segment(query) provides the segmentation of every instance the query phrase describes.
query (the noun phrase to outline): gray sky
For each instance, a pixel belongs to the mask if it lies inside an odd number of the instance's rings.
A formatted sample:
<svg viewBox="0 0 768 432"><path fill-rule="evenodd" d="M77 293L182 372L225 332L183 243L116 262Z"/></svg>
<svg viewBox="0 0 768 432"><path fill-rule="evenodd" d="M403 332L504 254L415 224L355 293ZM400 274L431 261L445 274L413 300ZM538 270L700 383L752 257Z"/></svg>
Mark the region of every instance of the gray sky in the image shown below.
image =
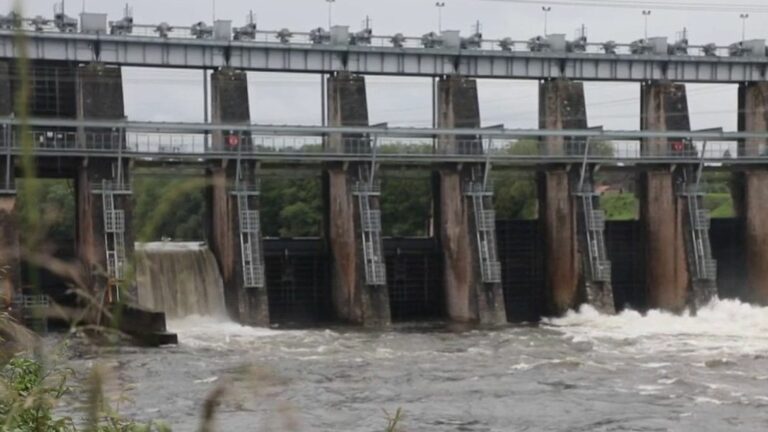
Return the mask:
<svg viewBox="0 0 768 432"><path fill-rule="evenodd" d="M124 73L127 115L134 120L202 121L202 72L196 71L125 68ZM320 124L320 76L265 73L250 73L249 80L252 121L256 123L297 124ZM506 37L523 40L543 33L544 19L541 4L517 4L498 1L470 0L446 0L447 5L443 10L443 29L460 29L464 35L469 34L476 20L480 20L486 38L495 39ZM366 14L372 18L374 34L390 35L396 33L417 36L437 29L437 13L434 0L336 0L333 9L333 23L348 25L354 30L360 29ZM371 122L405 126L428 126L432 123L429 80L391 77L368 77L368 93ZM642 8L611 8L552 5L549 21L549 33L564 33L571 37L582 24L586 25L590 42L611 40L629 42L643 37ZM232 19L235 26L244 24L249 9L254 9L261 30L287 28L299 32L327 24L328 4L322 0L216 0L216 18ZM481 117L484 125L503 123L509 127L537 127L538 98L536 81L519 80L481 80L479 84ZM672 42L683 27L687 27L692 44L715 43L727 45L741 38L741 23L738 12L727 12L654 10L649 21L649 35L668 36ZM602 125L610 129L639 129L639 85L634 83L586 83L586 96L590 126ZM722 126L729 130L736 129L737 89L735 85L688 85L688 91L693 129ZM177 25L187 25L200 20L211 22L213 0L130 0L136 24L154 24L164 21ZM125 0L86 0L87 11L108 13L111 20L121 18ZM53 0L23 0L26 15L52 15ZM768 35L758 30L765 22L766 14L752 13L747 26L747 38L764 38ZM81 10L83 0L68 0L68 13L73 16Z"/></svg>

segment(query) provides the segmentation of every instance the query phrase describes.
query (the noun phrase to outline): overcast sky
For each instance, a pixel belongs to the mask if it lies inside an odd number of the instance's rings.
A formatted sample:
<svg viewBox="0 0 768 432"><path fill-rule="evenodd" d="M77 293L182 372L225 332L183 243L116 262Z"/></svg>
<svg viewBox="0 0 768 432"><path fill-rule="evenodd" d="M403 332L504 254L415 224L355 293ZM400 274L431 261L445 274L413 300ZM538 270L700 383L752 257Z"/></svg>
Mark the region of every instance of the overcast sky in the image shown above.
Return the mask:
<svg viewBox="0 0 768 432"><path fill-rule="evenodd" d="M124 80L127 116L133 120L203 121L202 72L194 71L124 68ZM267 124L320 124L320 76L265 73L249 73L249 84L252 122ZM488 39L512 38L520 41L543 33L544 19L540 4L517 4L499 1L475 0L445 0L447 6L443 10L443 28L459 30L468 35L477 19L481 22L484 35ZM348 25L354 30L359 30L366 15L371 17L375 34L391 35L397 32L417 36L437 29L438 15L434 0L336 0L333 9L333 23ZM368 92L370 119L372 123L386 122L401 126L429 126L431 122L430 88L428 79L385 77L368 77ZM249 10L253 9L261 30L287 28L296 31L308 31L319 26L327 27L328 4L322 0L216 0L216 18L233 20L234 25L243 25ZM586 26L590 42L611 40L629 42L643 37L642 8L575 7L555 4L549 16L549 33L566 33L570 39L582 24ZM538 99L536 82L521 80L479 80L480 110L484 125L503 123L508 127L537 127ZM692 44L716 43L726 45L741 39L741 23L738 12L727 12L653 10L649 23L649 35L667 36L672 40L686 26ZM585 88L590 126L602 125L610 129L639 129L639 83L588 83ZM729 130L736 129L737 89L735 85L688 85L692 125L694 129L722 126ZM212 0L130 0L136 24L155 24L163 21L182 26L202 20L210 22L213 14ZM125 2L117 0L85 0L87 11L108 13L111 20L121 17ZM52 15L53 0L23 0L26 15ZM766 38L768 31L763 31L766 15L752 12L747 28L747 38ZM83 0L67 0L68 15L76 15L82 8ZM0 4L9 4L11 0L0 0Z"/></svg>

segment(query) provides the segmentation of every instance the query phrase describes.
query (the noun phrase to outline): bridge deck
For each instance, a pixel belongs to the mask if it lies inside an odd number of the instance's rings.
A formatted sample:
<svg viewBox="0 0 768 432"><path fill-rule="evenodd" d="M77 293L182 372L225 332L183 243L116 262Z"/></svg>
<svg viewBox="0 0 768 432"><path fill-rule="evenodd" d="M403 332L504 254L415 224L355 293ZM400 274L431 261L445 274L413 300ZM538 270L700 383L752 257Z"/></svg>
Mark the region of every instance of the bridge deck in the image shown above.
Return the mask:
<svg viewBox="0 0 768 432"><path fill-rule="evenodd" d="M139 36L25 31L26 54L29 59L86 63L95 61L123 66L202 69L225 67L254 71L326 73L341 71L363 74L417 76L430 77L453 74L477 78L546 79L564 78L578 80L630 81L665 80L697 83L736 83L765 80L768 64L765 54L746 54L737 56L680 54L571 52L494 50L482 44L476 49L448 48L425 48L314 43L282 43L273 39L243 41ZM0 30L0 58L13 59L23 55L13 31Z"/></svg>

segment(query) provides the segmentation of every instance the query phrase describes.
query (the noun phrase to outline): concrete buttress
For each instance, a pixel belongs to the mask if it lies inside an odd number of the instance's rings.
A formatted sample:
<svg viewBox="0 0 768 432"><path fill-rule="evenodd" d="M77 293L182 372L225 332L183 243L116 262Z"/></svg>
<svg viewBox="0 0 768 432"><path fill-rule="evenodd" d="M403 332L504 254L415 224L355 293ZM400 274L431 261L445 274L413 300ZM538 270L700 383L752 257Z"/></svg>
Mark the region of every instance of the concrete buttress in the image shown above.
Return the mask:
<svg viewBox="0 0 768 432"><path fill-rule="evenodd" d="M380 228L380 200L375 172L376 168L370 164L354 163L348 164L334 163L327 164L324 177L326 235L332 258L332 301L337 318L345 322L367 326L387 326L391 321L389 297L382 251L383 247ZM365 77L341 72L329 77L327 83L328 125L332 127L369 126ZM325 143L327 150L338 153L349 153L370 152L372 143L370 137L359 135L330 134Z"/></svg>
<svg viewBox="0 0 768 432"><path fill-rule="evenodd" d="M127 159L111 158L83 158L77 168L76 187L77 219L77 252L92 291L99 292L106 286L111 286L123 279L133 253L134 243L132 224L132 198L130 192L130 163ZM81 120L124 120L124 100L121 69L114 67L109 67L99 64L90 64L76 68L76 96L77 118ZM117 147L126 145L124 131L96 128L79 128L80 146L102 146L106 143ZM104 205L107 201L114 210L121 211L123 216L120 224L122 240L115 243L113 232L106 227L105 220L106 214ZM121 285L128 298L121 298L122 302L136 302L137 292L135 285L130 283ZM109 274L110 268L120 274ZM118 182L124 187L117 187Z"/></svg>
<svg viewBox="0 0 768 432"><path fill-rule="evenodd" d="M478 240L478 223L475 208L478 202L467 195L467 188L471 181L479 185L484 182L484 167L455 164L447 164L438 170L436 180L435 218L444 260L444 291L448 318L457 322L478 322L484 324L501 324L507 322L500 276L491 281L483 281ZM476 80L455 76L448 76L440 79L438 85L438 128L479 128L481 124ZM440 136L438 140L438 152L452 154L479 153L483 151L481 137L473 136L464 137ZM492 210L492 199L485 198L483 204Z"/></svg>
<svg viewBox="0 0 768 432"><path fill-rule="evenodd" d="M645 243L647 293L650 307L680 312L690 305L694 289L689 270L687 231L689 227L686 200L678 193L685 183L685 167L667 166L651 166L642 174L640 204ZM648 82L641 85L641 129L651 131L690 131L687 97L685 85L666 82ZM650 138L642 141L642 153L649 156L668 156L681 151L692 150L690 143L664 138Z"/></svg>
<svg viewBox="0 0 768 432"><path fill-rule="evenodd" d="M748 170L734 175L739 179L736 183L739 190L734 191L735 202L738 216L744 219L744 239L746 247L747 288L749 300L762 305L768 305L768 226L765 222L765 218L768 214L768 174L761 167L753 170ZM739 85L739 130L745 132L764 133L768 132L768 82L753 82ZM753 157L766 154L768 147L768 140L753 137L744 141L739 147L739 156Z"/></svg>
<svg viewBox="0 0 768 432"><path fill-rule="evenodd" d="M10 302L15 294L20 292L21 287L20 274L20 264L19 231L16 207L14 160L9 151L10 139L9 129L0 128L0 264L0 268L4 269L4 274L0 283L0 308L4 300ZM9 62L0 61L0 116L10 116L13 112L13 102Z"/></svg>
<svg viewBox="0 0 768 432"><path fill-rule="evenodd" d="M264 261L260 228L253 227L242 218L245 214L257 215L259 206L257 167L256 162L233 159L214 162L209 165L209 230L210 245L219 265L225 289L225 300L228 312L232 318L244 324L256 326L266 326L270 324L267 286L263 277ZM250 116L247 77L245 72L222 68L211 75L212 119L214 123L250 123ZM228 150L234 152L248 148L251 140L247 131L228 131L227 133L217 132L213 134L212 146L216 151ZM247 255L244 259L244 250Z"/></svg>

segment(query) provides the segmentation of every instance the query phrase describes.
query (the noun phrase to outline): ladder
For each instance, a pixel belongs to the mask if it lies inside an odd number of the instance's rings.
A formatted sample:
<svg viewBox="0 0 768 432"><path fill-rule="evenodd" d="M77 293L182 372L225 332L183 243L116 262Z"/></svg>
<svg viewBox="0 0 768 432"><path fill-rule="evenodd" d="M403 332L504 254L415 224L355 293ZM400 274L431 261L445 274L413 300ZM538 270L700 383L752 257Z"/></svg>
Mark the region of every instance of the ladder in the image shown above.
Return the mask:
<svg viewBox="0 0 768 432"><path fill-rule="evenodd" d="M595 193L591 182L585 182L583 178L575 194L576 195L583 222L584 235L587 252L586 256L588 261L587 272L587 279L592 282L611 283L611 263L608 258L605 243L605 238L604 234L606 223L606 216L604 211L595 208L595 203L599 198L599 194Z"/></svg>
<svg viewBox="0 0 768 432"><path fill-rule="evenodd" d="M372 207L372 201L381 195L381 183L373 180L372 170L366 165L360 165L359 170L359 178L352 186L352 195L357 199L360 221L360 233L361 237L366 281L367 286L381 286L386 285L386 268L382 245L382 236L381 211Z"/></svg>
<svg viewBox="0 0 768 432"><path fill-rule="evenodd" d="M236 198L239 218L239 230L244 288L263 288L265 284L264 268L262 254L260 220L260 211L251 207L254 198L260 196L260 184L257 180L251 183L241 180L239 174L233 194ZM240 168L238 162L238 172Z"/></svg>
<svg viewBox="0 0 768 432"><path fill-rule="evenodd" d="M120 292L119 288L121 284L125 279L126 253L125 242L125 214L124 210L116 208L116 203L115 198L116 194L130 192L121 187L122 182L115 183L107 180L103 180L100 192L102 196L104 225L104 235L106 259L106 265L107 275L109 279L109 286L114 292L114 301L119 301Z"/></svg>
<svg viewBox="0 0 768 432"><path fill-rule="evenodd" d="M590 286L595 283L610 284L611 280L611 263L608 257L605 242L606 215L604 211L597 209L595 204L599 202L599 194L595 193L591 178L587 173L588 169L591 140L587 138L584 147L584 155L581 168L579 181L574 194L577 199L581 216L584 239L587 251L586 256L588 261L587 270L587 280ZM588 296L597 295L588 288ZM590 303L594 304L595 299L589 298Z"/></svg>
<svg viewBox="0 0 768 432"><path fill-rule="evenodd" d="M711 222L709 212L702 207L704 192L699 182L693 183L688 182L686 175L682 185L681 194L686 201L688 217L688 234L689 246L687 251L693 279L708 281L717 281L717 263L712 254L709 233Z"/></svg>
<svg viewBox="0 0 768 432"><path fill-rule="evenodd" d="M465 186L465 195L471 200L475 223L476 238L482 282L487 283L501 283L501 265L498 258L496 235L496 213L492 206L494 191L492 184L486 181L487 171L483 173L481 167L475 167L472 172L472 179Z"/></svg>

